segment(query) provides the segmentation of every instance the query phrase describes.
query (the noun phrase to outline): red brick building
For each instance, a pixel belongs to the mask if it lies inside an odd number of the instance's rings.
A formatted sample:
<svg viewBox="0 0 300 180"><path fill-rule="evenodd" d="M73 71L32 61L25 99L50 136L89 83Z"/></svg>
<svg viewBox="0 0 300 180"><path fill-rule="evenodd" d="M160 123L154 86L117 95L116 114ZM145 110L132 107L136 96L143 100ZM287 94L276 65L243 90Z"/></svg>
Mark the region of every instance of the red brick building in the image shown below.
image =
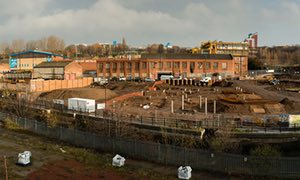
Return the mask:
<svg viewBox="0 0 300 180"><path fill-rule="evenodd" d="M51 62L43 62L40 64L34 67L33 76L34 79L38 78L50 80L48 79L57 79L72 80L83 77L82 76L82 66L80 66L77 62L73 61L55 61Z"/></svg>
<svg viewBox="0 0 300 180"><path fill-rule="evenodd" d="M160 75L165 74L171 74L175 76L179 76L191 78L196 77L210 76L214 73L218 73L224 77L237 77L243 75L247 73L248 57L234 57L228 54L160 54L144 54L141 58L137 59L114 59L104 58L97 61L97 76L102 77L115 77L126 76L139 77L143 78L148 77L155 79L158 79Z"/></svg>

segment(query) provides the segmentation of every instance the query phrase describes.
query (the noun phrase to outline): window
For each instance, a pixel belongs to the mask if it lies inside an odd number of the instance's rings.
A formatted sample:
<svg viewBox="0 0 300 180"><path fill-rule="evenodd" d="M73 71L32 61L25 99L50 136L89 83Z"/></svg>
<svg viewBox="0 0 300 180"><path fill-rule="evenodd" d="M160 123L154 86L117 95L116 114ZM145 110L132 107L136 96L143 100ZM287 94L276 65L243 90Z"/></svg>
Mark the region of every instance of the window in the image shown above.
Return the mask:
<svg viewBox="0 0 300 180"><path fill-rule="evenodd" d="M174 68L179 68L180 64L180 62L175 62L174 64Z"/></svg>
<svg viewBox="0 0 300 180"><path fill-rule="evenodd" d="M159 62L159 69L162 69L163 67L163 63L161 62Z"/></svg>
<svg viewBox="0 0 300 180"><path fill-rule="evenodd" d="M116 72L117 70L117 63L113 63L112 66L113 72Z"/></svg>
<svg viewBox="0 0 300 180"><path fill-rule="evenodd" d="M155 63L154 62L150 62L150 68L155 68Z"/></svg>
<svg viewBox="0 0 300 180"><path fill-rule="evenodd" d="M140 67L140 66L139 62L136 62L135 65L135 70L138 71L139 71Z"/></svg>
<svg viewBox="0 0 300 180"><path fill-rule="evenodd" d="M195 66L195 62L190 62L190 73L194 73Z"/></svg>
<svg viewBox="0 0 300 180"><path fill-rule="evenodd" d="M132 63L128 62L130 63L127 63L127 70L130 71L132 70Z"/></svg>
<svg viewBox="0 0 300 180"><path fill-rule="evenodd" d="M145 69L147 68L147 63L146 62L142 62L142 68Z"/></svg>
<svg viewBox="0 0 300 180"><path fill-rule="evenodd" d="M214 62L213 64L213 68L214 70L218 69L218 62Z"/></svg>
<svg viewBox="0 0 300 180"><path fill-rule="evenodd" d="M205 69L207 70L211 69L211 63L210 62L206 62L205 65Z"/></svg>
<svg viewBox="0 0 300 180"><path fill-rule="evenodd" d="M202 62L198 62L198 69L202 69L203 67L203 63Z"/></svg>
<svg viewBox="0 0 300 180"><path fill-rule="evenodd" d="M190 62L190 68L194 69L195 67L195 62Z"/></svg>
<svg viewBox="0 0 300 180"><path fill-rule="evenodd" d="M227 63L222 63L222 70L227 70Z"/></svg>
<svg viewBox="0 0 300 180"><path fill-rule="evenodd" d="M104 71L103 70L103 63L99 63L98 67L100 72Z"/></svg>
<svg viewBox="0 0 300 180"><path fill-rule="evenodd" d="M120 72L124 72L124 62L121 62L120 65Z"/></svg>
<svg viewBox="0 0 300 180"><path fill-rule="evenodd" d="M172 66L171 62L167 62L167 68L171 68Z"/></svg>
<svg viewBox="0 0 300 180"><path fill-rule="evenodd" d="M182 62L182 68L185 69L187 68L187 62Z"/></svg>

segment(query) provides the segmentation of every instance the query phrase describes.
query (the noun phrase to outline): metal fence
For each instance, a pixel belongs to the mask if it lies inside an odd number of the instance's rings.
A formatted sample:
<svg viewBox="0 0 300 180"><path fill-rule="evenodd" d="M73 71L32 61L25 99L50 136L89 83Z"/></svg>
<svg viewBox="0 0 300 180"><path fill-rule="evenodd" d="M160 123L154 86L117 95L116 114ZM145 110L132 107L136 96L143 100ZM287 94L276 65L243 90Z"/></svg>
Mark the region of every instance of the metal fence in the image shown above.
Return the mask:
<svg viewBox="0 0 300 180"><path fill-rule="evenodd" d="M193 169L215 171L226 173L232 173L254 175L267 175L285 177L300 177L300 157L290 158L283 157L277 158L253 157L246 157L241 155L237 155L221 153L214 153L204 150L187 148L150 142L146 142L132 139L119 138L103 136L86 132L60 127L50 127L45 123L23 118L16 117L12 119L19 125L25 129L44 136L57 139L77 146L95 149L106 152L117 153L130 158L146 160L167 165L172 165L176 166L187 165L191 166ZM0 113L0 120L2 120L8 115L4 113Z"/></svg>

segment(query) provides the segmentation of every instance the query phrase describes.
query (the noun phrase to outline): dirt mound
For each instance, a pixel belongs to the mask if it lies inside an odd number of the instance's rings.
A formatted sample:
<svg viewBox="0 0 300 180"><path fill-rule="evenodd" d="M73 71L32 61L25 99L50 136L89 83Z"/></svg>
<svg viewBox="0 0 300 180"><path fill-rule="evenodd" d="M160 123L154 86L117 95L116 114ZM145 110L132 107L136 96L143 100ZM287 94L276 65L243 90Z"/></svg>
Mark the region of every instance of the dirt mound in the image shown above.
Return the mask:
<svg viewBox="0 0 300 180"><path fill-rule="evenodd" d="M40 97L51 100L54 99L61 99L66 100L69 98L83 98L99 100L104 100L106 95L106 99L110 99L118 95L112 91L108 89L90 88L77 88L75 89L71 89L55 90L50 92L44 93L41 94Z"/></svg>
<svg viewBox="0 0 300 180"><path fill-rule="evenodd" d="M58 161L47 164L43 166L38 170L28 175L28 179L31 180L41 179L46 180L55 180L76 179L84 179L89 180L93 179L114 180L137 178L132 175L133 174L117 173L107 169L103 170L104 169L92 170L88 169L82 164L74 160L61 160L63 161Z"/></svg>
<svg viewBox="0 0 300 180"><path fill-rule="evenodd" d="M291 100L288 98L285 98L279 102L284 105L285 109L288 113L299 113L300 110L299 109L300 103L296 103L295 101Z"/></svg>
<svg viewBox="0 0 300 180"><path fill-rule="evenodd" d="M284 105L293 105L294 103L294 101L293 101L288 98L285 98L279 102Z"/></svg>

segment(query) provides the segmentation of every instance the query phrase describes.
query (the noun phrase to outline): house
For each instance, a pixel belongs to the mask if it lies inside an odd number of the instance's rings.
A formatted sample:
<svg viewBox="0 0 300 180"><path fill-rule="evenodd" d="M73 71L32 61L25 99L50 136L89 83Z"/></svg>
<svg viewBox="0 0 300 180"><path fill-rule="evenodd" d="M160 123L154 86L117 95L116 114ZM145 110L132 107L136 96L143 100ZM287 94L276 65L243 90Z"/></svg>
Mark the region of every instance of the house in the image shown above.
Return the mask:
<svg viewBox="0 0 300 180"><path fill-rule="evenodd" d="M38 65L34 67L33 74L33 78L52 79L56 79L73 80L77 78L82 77L82 68L77 62L73 61L54 61L50 62L43 62Z"/></svg>
<svg viewBox="0 0 300 180"><path fill-rule="evenodd" d="M97 64L96 60L79 60L75 62L79 62L77 63L82 66L83 76L84 77L96 77L97 75Z"/></svg>
<svg viewBox="0 0 300 180"><path fill-rule="evenodd" d="M13 54L10 55L9 60L9 64L10 70L16 70L14 71L23 70L32 71L34 67L43 62L47 62L63 60L63 56L49 52L40 51L36 50L31 50L27 51Z"/></svg>
<svg viewBox="0 0 300 180"><path fill-rule="evenodd" d="M3 74L10 71L9 64L7 63L0 63L0 77L3 77L5 75Z"/></svg>

